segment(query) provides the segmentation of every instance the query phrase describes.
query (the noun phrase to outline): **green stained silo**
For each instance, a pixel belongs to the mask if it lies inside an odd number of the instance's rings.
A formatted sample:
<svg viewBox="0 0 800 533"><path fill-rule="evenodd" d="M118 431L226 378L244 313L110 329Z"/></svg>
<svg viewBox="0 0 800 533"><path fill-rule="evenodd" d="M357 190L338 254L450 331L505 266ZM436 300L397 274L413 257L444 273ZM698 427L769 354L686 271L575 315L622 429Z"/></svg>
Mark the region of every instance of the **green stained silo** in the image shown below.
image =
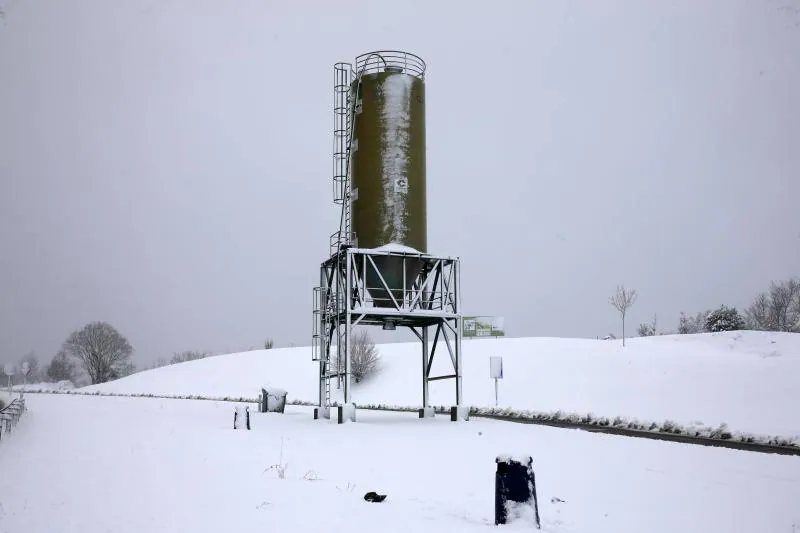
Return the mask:
<svg viewBox="0 0 800 533"><path fill-rule="evenodd" d="M355 95L352 118L354 122L351 144L352 226L359 248L375 248L392 243L401 244L422 252L427 250L426 188L424 62L412 55L417 62L409 64L407 55L402 62L387 52L362 55L356 61L356 77L351 86L351 94Z"/></svg>
<svg viewBox="0 0 800 533"><path fill-rule="evenodd" d="M352 119L353 123L350 160L351 168L352 227L358 248L376 248L393 244L404 245L424 254L427 250L425 103L424 62L412 54L389 51L365 54L356 58L356 76L351 85L353 100ZM396 300L402 297L404 270L403 261L396 257L377 257L375 261ZM388 291L382 290L379 277L369 268L367 274L367 282L376 306L393 307ZM406 260L405 269L406 286L410 286L422 267L422 260Z"/></svg>

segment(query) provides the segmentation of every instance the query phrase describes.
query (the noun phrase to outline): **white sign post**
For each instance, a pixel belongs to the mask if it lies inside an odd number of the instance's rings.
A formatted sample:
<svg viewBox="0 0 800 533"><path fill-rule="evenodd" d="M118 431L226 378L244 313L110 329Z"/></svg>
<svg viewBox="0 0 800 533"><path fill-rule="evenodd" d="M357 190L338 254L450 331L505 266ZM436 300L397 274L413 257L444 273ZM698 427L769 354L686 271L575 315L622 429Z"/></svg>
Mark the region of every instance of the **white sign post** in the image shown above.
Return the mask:
<svg viewBox="0 0 800 533"><path fill-rule="evenodd" d="M14 372L14 368L12 364L10 363L6 363L4 367L4 372L8 377L8 391L9 397L11 394L12 380L12 376Z"/></svg>
<svg viewBox="0 0 800 533"><path fill-rule="evenodd" d="M503 364L501 356L490 356L490 377L494 379L495 393L495 405L498 406L498 380L503 378Z"/></svg>

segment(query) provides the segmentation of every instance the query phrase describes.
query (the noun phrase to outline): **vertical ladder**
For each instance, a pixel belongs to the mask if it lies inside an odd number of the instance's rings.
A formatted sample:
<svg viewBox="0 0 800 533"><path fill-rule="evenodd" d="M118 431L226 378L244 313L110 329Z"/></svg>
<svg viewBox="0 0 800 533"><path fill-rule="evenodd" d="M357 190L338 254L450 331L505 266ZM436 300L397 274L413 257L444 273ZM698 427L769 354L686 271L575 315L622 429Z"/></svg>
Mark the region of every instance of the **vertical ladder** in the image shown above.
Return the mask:
<svg viewBox="0 0 800 533"><path fill-rule="evenodd" d="M327 317L327 308L328 292L325 287L320 286L313 289L314 299L312 335L312 361L319 361L325 358L327 338L325 334L325 325Z"/></svg>
<svg viewBox="0 0 800 533"><path fill-rule="evenodd" d="M347 352L344 348L345 340L345 326L343 322L343 315L346 311L345 307L346 303L344 300L345 283L341 276L341 266L337 267L339 274L336 278L336 295L335 302L337 346L336 359L336 369L337 389L342 389L343 367L343 362L341 354ZM337 255L337 262L341 263L344 253L340 251Z"/></svg>
<svg viewBox="0 0 800 533"><path fill-rule="evenodd" d="M329 407L331 404L330 377L329 376L330 371L329 364L329 359L325 364L325 389L324 406Z"/></svg>
<svg viewBox="0 0 800 533"><path fill-rule="evenodd" d="M334 68L334 109L333 164L333 187L334 203L342 205L342 209L339 232L336 240L337 249L343 244L349 244L351 228L351 215L349 174L351 141L351 129L352 125L351 114L352 99L350 97L350 81L352 69L352 65L348 63L335 63Z"/></svg>

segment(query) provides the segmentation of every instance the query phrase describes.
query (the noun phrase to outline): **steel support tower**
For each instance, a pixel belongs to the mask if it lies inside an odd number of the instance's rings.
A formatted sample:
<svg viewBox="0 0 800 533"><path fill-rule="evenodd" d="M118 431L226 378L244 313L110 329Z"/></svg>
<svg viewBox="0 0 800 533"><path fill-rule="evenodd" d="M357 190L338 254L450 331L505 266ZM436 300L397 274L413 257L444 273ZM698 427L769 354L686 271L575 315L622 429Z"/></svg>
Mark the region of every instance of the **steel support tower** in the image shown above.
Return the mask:
<svg viewBox="0 0 800 533"><path fill-rule="evenodd" d="M398 52L368 53L356 59L356 69L349 63L335 63L334 69L333 188L335 204L342 205L339 230L331 235L328 259L321 264L319 286L314 288L312 358L319 363L319 394L316 416L330 418L332 405L331 380L335 378L343 393L343 406L352 405L351 335L356 326L381 326L385 331L407 326L420 341L420 366L422 397L420 416L434 416L430 405L429 382L451 378L454 382L455 408L462 404L462 371L461 352L462 322L460 308L460 264L458 258L431 255L395 243L375 248L359 248L357 237L352 230L352 211L351 156L357 147L353 141L354 114L360 112L360 77L372 68L415 69L417 57ZM452 364L452 374L431 376L433 358L445 349ZM416 74L424 77L424 62ZM459 418L465 417L459 409Z"/></svg>

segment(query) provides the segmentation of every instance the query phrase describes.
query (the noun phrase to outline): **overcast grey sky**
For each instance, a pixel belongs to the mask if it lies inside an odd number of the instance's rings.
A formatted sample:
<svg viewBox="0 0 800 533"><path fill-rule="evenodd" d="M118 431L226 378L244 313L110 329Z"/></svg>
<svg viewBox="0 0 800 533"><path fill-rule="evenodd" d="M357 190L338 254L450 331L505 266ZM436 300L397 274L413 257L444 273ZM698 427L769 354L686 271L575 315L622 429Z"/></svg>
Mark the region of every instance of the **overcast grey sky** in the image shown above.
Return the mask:
<svg viewBox="0 0 800 533"><path fill-rule="evenodd" d="M421 55L427 62L428 223L430 252L461 256L465 313L505 315L509 336L594 336L619 331L619 319L606 300L620 282L640 293L629 319L632 326L657 314L663 327L675 328L680 310L693 312L723 304L743 306L772 280L800 274L800 0L426 2L321 2L174 0L0 0L0 359L15 359L32 349L48 360L71 331L93 320L109 321L131 340L139 365L184 349L236 350L274 338L277 346L310 344L312 290L339 214L331 199L332 64L375 49L401 49Z"/></svg>

